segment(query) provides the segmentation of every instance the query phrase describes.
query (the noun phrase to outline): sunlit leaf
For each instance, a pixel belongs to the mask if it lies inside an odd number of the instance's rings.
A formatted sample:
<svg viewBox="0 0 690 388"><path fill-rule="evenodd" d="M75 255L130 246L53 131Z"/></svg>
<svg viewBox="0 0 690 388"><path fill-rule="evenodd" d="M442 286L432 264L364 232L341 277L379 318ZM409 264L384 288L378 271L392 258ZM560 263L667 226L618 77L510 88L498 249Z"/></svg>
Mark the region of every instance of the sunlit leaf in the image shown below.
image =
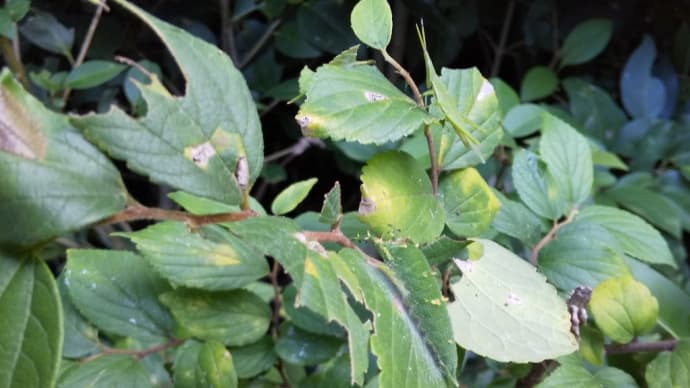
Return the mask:
<svg viewBox="0 0 690 388"><path fill-rule="evenodd" d="M351 15L351 25L354 32L360 40L369 46L376 49L383 50L387 47L391 39L393 23L392 22L392 12L389 4L387 0L360 0L353 9Z"/></svg>
<svg viewBox="0 0 690 388"><path fill-rule="evenodd" d="M678 342L675 348L672 352L663 352L657 355L655 359L648 364L645 371L645 380L650 388L681 387L690 386L690 342L686 340Z"/></svg>
<svg viewBox="0 0 690 388"><path fill-rule="evenodd" d="M291 211L299 205L307 196L317 181L317 178L311 178L309 179L293 183L278 194L271 205L271 212L276 215L282 215Z"/></svg>
<svg viewBox="0 0 690 388"><path fill-rule="evenodd" d="M500 203L489 186L476 169L472 168L455 171L441 181L439 188L443 201L446 223L449 229L458 236L473 237L478 236L488 228L500 207Z"/></svg>

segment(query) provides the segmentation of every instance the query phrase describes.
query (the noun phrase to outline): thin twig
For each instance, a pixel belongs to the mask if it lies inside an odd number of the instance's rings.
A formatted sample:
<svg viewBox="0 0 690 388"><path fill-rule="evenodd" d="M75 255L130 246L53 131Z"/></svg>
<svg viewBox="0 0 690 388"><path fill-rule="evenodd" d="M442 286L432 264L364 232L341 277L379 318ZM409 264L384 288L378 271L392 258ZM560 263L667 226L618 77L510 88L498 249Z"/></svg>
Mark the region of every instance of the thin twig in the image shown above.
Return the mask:
<svg viewBox="0 0 690 388"><path fill-rule="evenodd" d="M398 73L402 76L406 83L411 89L413 93L415 100L420 108L424 108L425 106L422 96L419 89L407 70L401 65L392 57L384 50L380 50L385 60L395 68Z"/></svg>
<svg viewBox="0 0 690 388"><path fill-rule="evenodd" d="M4 37L0 37L0 49L5 60L12 72L26 89L30 89L30 84L28 79L26 73L25 69L21 60L15 53L13 47L13 43L8 39Z"/></svg>
<svg viewBox="0 0 690 388"><path fill-rule="evenodd" d="M393 6L393 20L395 21L393 25L392 38L389 47L391 51L390 55L394 58L403 58L406 47L407 30L408 24L407 22L409 14L407 7L402 0L395 0ZM396 70L394 67L389 67L386 72L387 79L392 79Z"/></svg>
<svg viewBox="0 0 690 388"><path fill-rule="evenodd" d="M304 231L303 233L306 238L310 240L314 240L322 242L332 242L337 243L345 247L352 248L354 249L358 247L338 229L330 231Z"/></svg>
<svg viewBox="0 0 690 388"><path fill-rule="evenodd" d="M280 286L278 282L278 275L280 268L280 263L275 259L269 276L274 290L273 310L272 319L272 326L271 331L274 341L278 339L279 334L280 316L280 311L282 307L282 298Z"/></svg>
<svg viewBox="0 0 690 388"><path fill-rule="evenodd" d="M560 51L558 43L558 32L559 28L558 23L558 15L557 10L554 9L552 13L552 20L553 32L552 36L553 42L552 41L553 49L553 56L551 61L548 66L550 69L554 70L560 58Z"/></svg>
<svg viewBox="0 0 690 388"><path fill-rule="evenodd" d="M107 355L116 354L122 354L134 356L138 359L142 359L150 354L157 353L166 349L178 346L186 340L173 338L165 343L154 346L150 348L139 350L127 349L123 349L104 347L100 353L97 353L82 359L78 362L82 363L86 363Z"/></svg>
<svg viewBox="0 0 690 388"><path fill-rule="evenodd" d="M553 227L548 232L533 248L531 254L530 261L535 267L538 263L538 255L541 249L553 239L560 228L572 222L578 211L577 208L573 207L566 217L566 219L560 222L555 221Z"/></svg>
<svg viewBox="0 0 690 388"><path fill-rule="evenodd" d="M431 126L426 124L424 131L425 136L427 141L429 156L431 164L431 170L432 192L435 196L438 191L438 180L439 170L438 161L436 157L436 152L433 140L433 135L431 132Z"/></svg>
<svg viewBox="0 0 690 388"><path fill-rule="evenodd" d="M495 50L495 59L494 59L491 71L491 77L497 76L499 71L505 49L507 38L515 8L515 1L511 0L508 6L503 24L501 33L498 44Z"/></svg>
<svg viewBox="0 0 690 388"><path fill-rule="evenodd" d="M255 212L251 210L245 210L237 212L225 213L206 215L195 215L187 212L147 207L139 204L130 205L130 206L110 217L105 219L98 224L102 225L128 221L143 220L168 220L185 222L192 228L208 224L239 221L255 215Z"/></svg>
<svg viewBox="0 0 690 388"><path fill-rule="evenodd" d="M285 156L290 155L298 156L302 154L312 145L317 145L320 147L325 147L324 143L321 140L312 138L301 138L292 145L286 148L266 156L264 159L264 162L271 162L279 159Z"/></svg>
<svg viewBox="0 0 690 388"><path fill-rule="evenodd" d="M604 345L607 355L643 352L650 352L673 351L679 341L672 339L670 340L664 340L644 342L632 342L625 344L610 344Z"/></svg>
<svg viewBox="0 0 690 388"><path fill-rule="evenodd" d="M78 55L72 66L73 70L82 64L85 58L93 39L94 35L102 14L107 8L106 0L101 0L98 5L95 11L88 29L83 41ZM66 106L67 101L71 92L71 88L66 88L64 91L62 96L63 106Z"/></svg>
<svg viewBox="0 0 690 388"><path fill-rule="evenodd" d="M252 47L244 57L238 64L238 68L242 69L250 62L263 47L268 41L271 37L273 33L281 23L281 19L277 19L269 25L267 29L263 34Z"/></svg>

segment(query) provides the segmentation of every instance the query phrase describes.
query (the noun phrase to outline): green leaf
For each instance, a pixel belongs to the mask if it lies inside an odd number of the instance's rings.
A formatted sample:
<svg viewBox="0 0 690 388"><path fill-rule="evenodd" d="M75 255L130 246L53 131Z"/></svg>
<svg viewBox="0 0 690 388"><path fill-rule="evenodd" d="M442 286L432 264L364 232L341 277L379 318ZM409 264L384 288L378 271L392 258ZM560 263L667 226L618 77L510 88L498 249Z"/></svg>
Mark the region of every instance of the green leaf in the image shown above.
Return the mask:
<svg viewBox="0 0 690 388"><path fill-rule="evenodd" d="M115 157L126 160L132 170L147 175L153 181L166 184L193 194L231 204L241 203L240 183L236 175L243 160L247 162L249 173L248 186L257 178L261 170L263 154L263 144L260 124L254 103L242 75L233 65L230 59L216 47L190 35L182 30L159 20L124 0L116 1L151 27L170 50L186 79L186 95L180 98L171 96L155 78L149 85L138 84L148 108L148 114L139 120L129 117L120 109L114 106L107 114L75 117L73 123L83 129L88 137Z"/></svg>
<svg viewBox="0 0 690 388"><path fill-rule="evenodd" d="M592 160L593 164L600 166L621 170L628 171L628 166L614 153L601 150L592 150Z"/></svg>
<svg viewBox="0 0 690 388"><path fill-rule="evenodd" d="M341 219L342 215L341 192L339 182L336 181L333 188L324 196L324 201L319 218L319 222L329 225L334 225Z"/></svg>
<svg viewBox="0 0 690 388"><path fill-rule="evenodd" d="M233 358L230 352L220 343L215 341L211 341L202 343L191 340L186 342L177 350L174 363L174 370L175 388L182 388L212 387L217 388L236 388L238 384L238 378L233 365Z"/></svg>
<svg viewBox="0 0 690 388"><path fill-rule="evenodd" d="M573 128L553 115L544 113L542 127L542 136L540 142L540 155L554 181L561 199L566 202L568 208L577 207L590 196L593 179L593 167L590 150L587 140Z"/></svg>
<svg viewBox="0 0 690 388"><path fill-rule="evenodd" d="M583 63L592 59L602 52L610 40L612 31L612 24L611 20L605 19L589 19L577 25L566 37L561 52L561 67Z"/></svg>
<svg viewBox="0 0 690 388"><path fill-rule="evenodd" d="M161 222L136 232L115 234L130 239L148 262L164 277L176 285L213 290L227 290L240 288L268 274L268 265L261 254L241 240L226 232L213 233L209 231L205 236L202 230L196 233L191 232L183 222Z"/></svg>
<svg viewBox="0 0 690 388"><path fill-rule="evenodd" d="M298 302L297 297L298 290L291 284L284 289L282 296L285 312L291 323L299 328L312 333L335 337L345 337L345 332L341 326L334 321L328 322L326 317L319 314L329 315L332 308L325 303L337 304L342 309L331 314L333 316L340 316L343 309L350 308L345 304L339 303L340 298L336 299L335 303L325 297L327 287L337 291L336 285L340 284L336 276L334 284L328 284L325 276L319 276L318 270L327 270L328 266L324 268L319 268L324 264L320 259L315 265L314 256L304 268L311 268L304 276L312 275L314 279L304 282L300 286L302 292ZM332 279L335 272L330 270L327 278ZM343 319L343 324L347 325L347 319Z"/></svg>
<svg viewBox="0 0 690 388"><path fill-rule="evenodd" d="M684 340L678 342L675 348L672 352L663 352L657 355L655 359L648 364L645 371L645 379L649 388L684 387L690 386L690 341Z"/></svg>
<svg viewBox="0 0 690 388"><path fill-rule="evenodd" d="M58 279L58 286L64 320L64 337L62 355L65 358L81 358L93 353L99 351L99 341L98 332L78 311L72 302L65 281L64 271Z"/></svg>
<svg viewBox="0 0 690 388"><path fill-rule="evenodd" d="M424 124L431 121L431 117L412 100L387 80L375 66L357 62L338 65L331 63L320 66L311 77L305 90L306 100L295 117L303 132L307 136L330 138L336 140L356 141L365 144L381 144L399 139L412 133Z"/></svg>
<svg viewBox="0 0 690 388"><path fill-rule="evenodd" d="M21 24L20 31L27 40L43 49L56 54L60 54L70 59L72 58L71 51L74 41L74 29L66 27L62 24L50 13L37 13L29 17Z"/></svg>
<svg viewBox="0 0 690 388"><path fill-rule="evenodd" d="M179 289L160 296L161 301L170 309L177 323L184 331L194 337L204 340L215 340L230 346L240 346L252 343L264 336L270 324L271 312L269 308L259 297L252 293L244 290L237 290L221 292L210 292Z"/></svg>
<svg viewBox="0 0 690 388"><path fill-rule="evenodd" d="M441 181L438 191L443 199L446 223L451 231L458 236L469 237L478 236L488 228L500 207L500 203L489 186L475 168L468 168L461 170L455 171Z"/></svg>
<svg viewBox="0 0 690 388"><path fill-rule="evenodd" d="M609 94L604 90L579 78L567 78L561 82L568 97L570 112L579 125L577 128L582 130L585 134L593 136L599 139L610 139L613 135L612 130L621 128L627 121L627 117L623 111Z"/></svg>
<svg viewBox="0 0 690 388"><path fill-rule="evenodd" d="M519 97L513 88L508 84L499 78L490 78L489 80L494 88L499 105L501 111L503 115L507 114L513 107L517 106L520 102Z"/></svg>
<svg viewBox="0 0 690 388"><path fill-rule="evenodd" d="M621 206L639 215L660 229L668 233L677 238L680 238L682 231L681 223L677 208L669 198L662 194L645 187L634 184L622 184L619 180L619 184L606 191L606 194Z"/></svg>
<svg viewBox="0 0 690 388"><path fill-rule="evenodd" d="M316 1L300 1L300 6L297 12L297 16L298 30L300 34L300 39L304 40L314 47L332 54L336 54L347 48L355 44L357 40L350 27L349 22L350 4L330 1L318 0Z"/></svg>
<svg viewBox="0 0 690 388"><path fill-rule="evenodd" d="M126 201L126 193L118 172L108 159L82 137L68 122L65 116L54 113L24 90L6 68L0 74L0 139L0 176L5 177L0 189L0 219L13 221L0 223L0 245L31 245L86 226L111 215L122 209Z"/></svg>
<svg viewBox="0 0 690 388"><path fill-rule="evenodd" d="M146 111L146 104L141 95L141 92L134 82L139 82L144 83L148 81L148 76L141 71L139 67L133 66L125 73L123 84L123 89L125 96L133 108L133 111L138 115L145 115ZM137 62L138 65L145 69L150 73L155 74L158 78L162 78L162 72L160 66L154 62L145 59Z"/></svg>
<svg viewBox="0 0 690 388"><path fill-rule="evenodd" d="M343 342L339 339L332 337L315 334L300 329L288 323L286 323L281 326L280 334L275 345L275 352L285 361L292 364L304 366L311 365L317 365L335 357Z"/></svg>
<svg viewBox="0 0 690 388"><path fill-rule="evenodd" d="M538 156L530 151L524 150L520 150L514 156L512 168L512 179L520 199L533 211L538 215L548 219L555 220L559 218L565 211L565 204L560 197L554 179L547 172Z"/></svg>
<svg viewBox="0 0 690 388"><path fill-rule="evenodd" d="M580 334L579 353L582 358L594 366L602 366L604 363L605 350L604 345L604 335L597 329L588 325L580 325Z"/></svg>
<svg viewBox="0 0 690 388"><path fill-rule="evenodd" d="M597 325L602 331L606 335L614 341L621 343L628 343L634 338L651 330L656 324L658 312L658 302L645 285L636 281L630 276L621 276L607 279L598 284L593 290L589 306Z"/></svg>
<svg viewBox="0 0 690 388"><path fill-rule="evenodd" d="M561 388L565 387L574 388L591 388L595 387L606 388L637 388L638 386L634 379L622 370L610 367L606 367L599 370L593 374L584 367L577 364L566 364L559 367L539 384L536 388Z"/></svg>
<svg viewBox="0 0 690 388"><path fill-rule="evenodd" d="M557 89L558 83L558 77L552 70L544 66L534 66L526 73L521 83L520 96L522 101L524 102L542 99L552 94Z"/></svg>
<svg viewBox="0 0 690 388"><path fill-rule="evenodd" d="M12 41L16 40L16 26L14 22L13 22L9 13L6 9L0 8L0 35Z"/></svg>
<svg viewBox="0 0 690 388"><path fill-rule="evenodd" d="M362 170L361 181L362 200L359 211L361 220L372 227L374 231L388 238L392 237L407 238L419 243L428 242L439 236L444 226L444 218L442 205L432 193L431 183L426 173L410 155L400 152L390 151L379 154L370 160Z"/></svg>
<svg viewBox="0 0 690 388"><path fill-rule="evenodd" d="M183 191L168 193L168 197L187 211L193 214L200 215L219 214L223 213L238 212L241 210L239 206L235 205L230 205L206 198L193 195ZM250 208L260 215L266 215L265 211L259 202L254 197L249 197L249 202Z"/></svg>
<svg viewBox="0 0 690 388"><path fill-rule="evenodd" d="M353 386L347 381L349 372L348 359L348 355L344 353L327 362L320 364L316 371L300 382L300 387L307 388L350 388ZM365 386L370 388L370 385Z"/></svg>
<svg viewBox="0 0 690 388"><path fill-rule="evenodd" d="M470 247L470 261L455 260L463 275L460 281L450 285L456 300L448 305L455 341L462 347L481 355L503 362L537 362L577 351L577 341L570 331L570 315L564 301L557 295L556 291L535 268L516 255L491 240L476 240Z"/></svg>
<svg viewBox="0 0 690 388"><path fill-rule="evenodd" d="M499 232L515 238L529 246L535 245L542 237L542 224L540 219L524 205L520 202L511 200L496 191L501 206L493 220L492 226Z"/></svg>
<svg viewBox="0 0 690 388"><path fill-rule="evenodd" d="M67 263L65 275L65 281L74 304L81 313L98 327L108 332L145 341L163 341L171 333L171 317L164 307L158 302L158 296L170 289L168 283L156 275L152 268L140 257L127 251L72 249L67 251Z"/></svg>
<svg viewBox="0 0 690 388"><path fill-rule="evenodd" d="M0 253L0 318L2 329L0 333L0 386L11 388L34 387L52 387L56 381L62 351L63 335L63 316L56 282L47 265L36 258L19 258Z"/></svg>
<svg viewBox="0 0 690 388"><path fill-rule="evenodd" d="M253 377L270 369L275 364L277 357L274 351L274 343L270 336L265 336L257 342L241 347L230 348L233 359L233 364L238 377L242 379Z"/></svg>
<svg viewBox="0 0 690 388"><path fill-rule="evenodd" d="M295 209L307 196L318 179L316 178L311 178L309 179L293 183L278 194L271 204L271 212L276 215L283 215Z"/></svg>
<svg viewBox="0 0 690 388"><path fill-rule="evenodd" d="M353 9L351 15L351 26L355 34L362 42L375 49L384 50L390 42L392 33L392 12L387 0L360 0Z"/></svg>
<svg viewBox="0 0 690 388"><path fill-rule="evenodd" d="M154 386L142 364L130 355L115 355L107 355L86 363L77 363L73 364L63 371L58 382L58 388L78 388L101 387L120 387L143 388L150 388Z"/></svg>
<svg viewBox="0 0 690 388"><path fill-rule="evenodd" d="M450 105L447 109L453 109L457 115L456 119L469 135L469 139L462 140L458 135L456 127L446 122L441 130L434 130L434 141L438 148L438 161L444 170L458 169L479 164L490 157L503 136L503 132L500 124L501 118L501 113L497 96L492 84L475 68L465 69L452 69L442 68L439 83L446 89Z"/></svg>
<svg viewBox="0 0 690 388"><path fill-rule="evenodd" d="M376 356L380 372L378 380L381 387L437 387L456 386L455 377L457 355L454 343L448 341L452 334L447 311L427 261L418 249L411 247L404 248L390 247L382 251L388 264L375 266L363 259L360 253L350 250L341 250L338 255L353 272L358 282L357 286L348 286L352 292L363 297L367 307L373 314L374 334L371 338L371 349Z"/></svg>
<svg viewBox="0 0 690 388"><path fill-rule="evenodd" d="M600 225L609 231L614 237L624 252L629 255L648 263L670 265L676 269L677 265L665 240L659 232L641 218L626 211L611 207L594 205L587 207L577 215L577 219Z"/></svg>
<svg viewBox="0 0 690 388"><path fill-rule="evenodd" d="M536 104L525 104L517 105L507 112L503 120L503 125L507 133L516 138L530 135L536 132L542 127L543 115L544 109Z"/></svg>
<svg viewBox="0 0 690 388"><path fill-rule="evenodd" d="M86 89L100 85L110 80L119 74L125 69L125 65L110 61L100 60L91 60L83 63L71 71L65 80L64 86L75 89Z"/></svg>
<svg viewBox="0 0 690 388"><path fill-rule="evenodd" d="M619 251L619 248L614 236L604 228L596 224L583 221L577 221L566 225L559 230L555 238L551 241L539 252L538 261L540 269L552 283L562 290L569 291L580 285L594 287L601 281L610 277L628 274L629 270Z"/></svg>
<svg viewBox="0 0 690 388"><path fill-rule="evenodd" d="M13 21L17 22L24 18L24 17L28 12L30 10L31 2L30 0L5 0L5 9L10 15Z"/></svg>

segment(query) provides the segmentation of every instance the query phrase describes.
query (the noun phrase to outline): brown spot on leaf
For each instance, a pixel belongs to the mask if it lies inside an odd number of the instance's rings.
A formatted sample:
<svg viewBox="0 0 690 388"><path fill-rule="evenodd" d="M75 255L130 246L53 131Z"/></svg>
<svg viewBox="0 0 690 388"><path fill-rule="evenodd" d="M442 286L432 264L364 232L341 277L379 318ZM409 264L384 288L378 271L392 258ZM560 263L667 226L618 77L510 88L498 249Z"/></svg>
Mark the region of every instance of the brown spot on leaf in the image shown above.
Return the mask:
<svg viewBox="0 0 690 388"><path fill-rule="evenodd" d="M185 147L184 154L187 159L191 160L194 164L203 169L207 168L210 158L216 154L216 152L212 145L208 142L206 142L195 146Z"/></svg>
<svg viewBox="0 0 690 388"><path fill-rule="evenodd" d="M44 136L40 130L40 124L35 120L31 116L22 104L7 89L3 88L0 91L0 150L7 152L29 159L34 159L41 158L45 155L46 142Z"/></svg>

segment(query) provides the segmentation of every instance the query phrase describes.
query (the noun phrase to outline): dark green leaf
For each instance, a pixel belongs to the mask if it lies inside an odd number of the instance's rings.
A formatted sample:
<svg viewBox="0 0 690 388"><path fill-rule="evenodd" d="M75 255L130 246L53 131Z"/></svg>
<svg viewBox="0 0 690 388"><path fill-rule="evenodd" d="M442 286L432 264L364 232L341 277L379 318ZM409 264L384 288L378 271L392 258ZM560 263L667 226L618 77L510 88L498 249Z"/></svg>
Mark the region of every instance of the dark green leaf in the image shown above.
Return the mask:
<svg viewBox="0 0 690 388"><path fill-rule="evenodd" d="M69 124L66 117L50 111L21 87L5 68L0 75L0 153L0 176L5 177L4 182L0 187L0 219L13 221L0 223L0 245L31 245L86 226L117 212L125 206L126 192L116 168Z"/></svg>
<svg viewBox="0 0 690 388"><path fill-rule="evenodd" d="M148 76L141 71L138 67L132 66L126 73L124 78L123 87L124 92L127 99L133 107L135 112L142 115L146 113L146 103L142 97L139 89L134 82L146 83L149 79ZM136 63L149 72L160 78L163 76L159 65L153 62L146 60L141 60Z"/></svg>
<svg viewBox="0 0 690 388"><path fill-rule="evenodd" d="M326 361L334 357L342 345L343 341L333 337L324 336L307 332L300 329L288 323L281 325L280 335L275 345L275 351L282 359L292 364L299 365L316 365Z"/></svg>
<svg viewBox="0 0 690 388"><path fill-rule="evenodd" d="M56 379L62 351L63 335L63 316L60 305L60 299L54 277L45 263L34 258L19 258L0 253L0 336L0 386L11 388L36 387L52 387Z"/></svg>
<svg viewBox="0 0 690 388"><path fill-rule="evenodd" d="M84 357L99 350L98 345L99 340L97 329L87 322L85 318L80 314L72 302L65 282L66 278L63 273L58 280L58 285L64 319L64 341L63 345L62 356L66 358L77 358Z"/></svg>
<svg viewBox="0 0 690 388"><path fill-rule="evenodd" d="M562 83L569 100L569 109L574 118L579 124L578 129L581 129L584 133L598 138L603 140L610 141L614 133L626 123L627 119L625 114L609 94L604 90L579 78L566 78Z"/></svg>
<svg viewBox="0 0 690 388"><path fill-rule="evenodd" d="M71 51L74 41L74 29L66 27L62 24L50 13L37 13L25 20L21 26L20 31L24 37L34 44L45 50L58 54L64 55L68 58L72 59Z"/></svg>
<svg viewBox="0 0 690 388"><path fill-rule="evenodd" d="M75 89L86 89L100 85L108 81L118 75L125 69L124 65L110 61L98 60L91 60L83 63L71 71L65 80L64 86Z"/></svg>
<svg viewBox="0 0 690 388"><path fill-rule="evenodd" d="M557 75L550 68L543 66L534 66L527 72L522 80L521 85L520 94L521 100L525 102L542 99L552 94L557 89L558 83Z"/></svg>
<svg viewBox="0 0 690 388"><path fill-rule="evenodd" d="M210 292L178 289L160 296L161 301L170 309L178 325L192 336L204 340L215 340L231 346L242 346L255 342L264 336L270 324L271 314L270 308L256 295L244 290L237 290L221 292Z"/></svg>
<svg viewBox="0 0 690 388"><path fill-rule="evenodd" d="M431 183L426 173L416 162L412 157L404 153L392 151L379 154L370 160L362 171L362 200L359 211L361 220L371 226L374 231L388 238L393 237L409 238L416 242L428 242L438 237L444 227L444 219L443 208L441 204L432 193Z"/></svg>
<svg viewBox="0 0 690 388"><path fill-rule="evenodd" d="M73 122L84 130L88 136L115 157L125 159L133 170L147 175L154 181L167 184L193 194L231 204L239 204L241 200L240 183L235 175L243 160L247 163L249 172L248 184L252 183L260 173L263 155L262 134L254 103L244 80L227 56L214 46L200 40L173 26L159 20L124 0L117 1L140 18L156 32L170 50L187 80L186 95L181 98L172 97L155 78L149 85L140 84L139 88L148 106L148 114L138 121L128 116L121 109L114 107L105 115L90 115L74 118Z"/></svg>
<svg viewBox="0 0 690 388"><path fill-rule="evenodd" d="M350 27L348 18L350 9L347 4L328 0L314 0L302 3L297 13L297 20L300 38L304 39L312 46L332 54L336 54L355 44L357 40Z"/></svg>
<svg viewBox="0 0 690 388"><path fill-rule="evenodd" d="M333 225L340 219L342 215L341 192L339 182L336 181L333 188L324 196L324 201L321 212L319 217L319 221L328 225Z"/></svg>
<svg viewBox="0 0 690 388"><path fill-rule="evenodd" d="M554 287L546 282L533 266L491 240L477 240L467 248L470 252L470 260L455 260L463 275L460 281L451 286L455 299L448 307L456 342L462 347L479 354L503 362L538 362L574 352L577 348L577 341L571 333L570 315L564 301L558 296Z"/></svg>
<svg viewBox="0 0 690 388"><path fill-rule="evenodd" d="M445 211L445 219L448 227L455 235L466 237L477 237L488 228L500 206L500 203L489 186L475 168L466 168L452 173L441 181L439 188L439 192L442 198Z"/></svg>
<svg viewBox="0 0 690 388"><path fill-rule="evenodd" d="M30 0L5 0L5 9L9 14L11 18L14 22L17 22L24 18L24 17L28 12L30 10L31 2Z"/></svg>
<svg viewBox="0 0 690 388"><path fill-rule="evenodd" d="M303 38L299 29L296 21L288 21L282 25L274 34L275 46L281 53L289 57L302 59L318 57L321 53L321 51L308 43L306 37Z"/></svg>
<svg viewBox="0 0 690 388"><path fill-rule="evenodd" d="M316 178L311 178L309 179L293 183L278 194L271 204L271 212L276 215L283 215L295 209L307 196L318 179Z"/></svg>
<svg viewBox="0 0 690 388"><path fill-rule="evenodd" d="M334 321L328 322L327 318L318 314L330 315L327 313L334 308L326 305L327 302L334 306L343 298L333 300L325 296L326 290L320 290L319 287L324 286L339 293L339 282L336 276L334 284L323 284L334 277L329 275L329 279L318 279L306 287L301 287L303 292L300 296L300 302L297 301L297 294L298 290L292 285L286 287L283 293L283 307L292 324L299 328L308 332L327 336L340 337L345 337L345 332L341 326ZM342 311L350 307L341 302L336 306L342 309ZM320 261L315 265L312 258L311 266L325 264ZM315 268L309 272L313 275L318 270ZM333 316L339 316L343 314L332 313ZM347 319L343 319L343 324L347 324ZM317 296L313 295L319 293L322 295ZM320 305L314 305L314 301ZM322 268L322 271L327 270Z"/></svg>
<svg viewBox="0 0 690 388"><path fill-rule="evenodd" d="M393 23L392 22L392 12L388 0L360 0L355 6L351 13L351 25L354 32L361 41L374 49L385 50L391 39Z"/></svg>
<svg viewBox="0 0 690 388"><path fill-rule="evenodd" d="M175 388L200 388L204 387L225 388L237 388L238 378L233 365L233 358L230 352L220 343L215 341L201 343L191 340L186 342L177 350L174 363L175 379Z"/></svg>
<svg viewBox="0 0 690 388"><path fill-rule="evenodd" d="M171 317L158 300L158 296L170 289L168 283L156 274L143 258L127 251L73 249L68 251L65 280L74 304L81 313L98 327L104 331L145 341L163 341L171 332Z"/></svg>
<svg viewBox="0 0 690 388"><path fill-rule="evenodd" d="M16 34L15 23L12 21L11 16L7 10L0 8L0 35L12 41L16 40Z"/></svg>
<svg viewBox="0 0 690 388"><path fill-rule="evenodd" d="M230 349L233 357L233 363L238 377L242 379L253 377L269 369L275 364L277 357L274 351L274 343L270 336L266 336L256 342L242 347L235 347Z"/></svg>
<svg viewBox="0 0 690 388"><path fill-rule="evenodd" d="M621 206L639 215L660 229L668 233L677 238L680 238L682 231L679 214L673 202L664 195L641 185L619 181L619 184L606 191L606 194Z"/></svg>
<svg viewBox="0 0 690 388"><path fill-rule="evenodd" d="M646 366L645 379L650 388L681 387L685 387L690 386L690 341L684 340L678 342L675 348L672 352L662 352Z"/></svg>
<svg viewBox="0 0 690 388"><path fill-rule="evenodd" d="M75 388L108 387L151 388L154 386L142 364L130 355L107 355L86 363L75 363L65 369L61 374L58 384L58 388Z"/></svg>
<svg viewBox="0 0 690 388"><path fill-rule="evenodd" d="M529 246L535 245L542 238L542 224L540 219L524 205L520 202L511 200L505 197L499 193L498 196L501 203L500 208L493 221L492 226L499 232L515 238Z"/></svg>
<svg viewBox="0 0 690 388"><path fill-rule="evenodd" d="M184 223L174 222L162 222L136 232L117 234L128 238L134 242L141 253L156 270L173 284L209 290L227 290L239 288L268 274L268 266L262 255L237 237L225 232L209 234L208 238L201 233L192 233Z"/></svg>
<svg viewBox="0 0 690 388"><path fill-rule="evenodd" d="M575 388L591 388L595 387L606 388L638 388L637 384L631 376L619 369L608 367L601 369L592 375L585 367L577 364L566 364L559 367L538 385L537 388L560 388L564 387Z"/></svg>
<svg viewBox="0 0 690 388"><path fill-rule="evenodd" d="M612 24L611 20L605 19L589 19L577 25L566 37L561 52L561 67L569 65L581 64L590 60L597 56L600 52L604 50L610 39L612 31Z"/></svg>
<svg viewBox="0 0 690 388"><path fill-rule="evenodd" d="M658 117L664 108L666 97L666 91L663 84L659 79L652 76L652 69L656 55L656 48L654 42L650 36L645 35L641 44L631 55L626 63L621 76L620 89L623 105L630 115L636 118L644 118L653 119Z"/></svg>

